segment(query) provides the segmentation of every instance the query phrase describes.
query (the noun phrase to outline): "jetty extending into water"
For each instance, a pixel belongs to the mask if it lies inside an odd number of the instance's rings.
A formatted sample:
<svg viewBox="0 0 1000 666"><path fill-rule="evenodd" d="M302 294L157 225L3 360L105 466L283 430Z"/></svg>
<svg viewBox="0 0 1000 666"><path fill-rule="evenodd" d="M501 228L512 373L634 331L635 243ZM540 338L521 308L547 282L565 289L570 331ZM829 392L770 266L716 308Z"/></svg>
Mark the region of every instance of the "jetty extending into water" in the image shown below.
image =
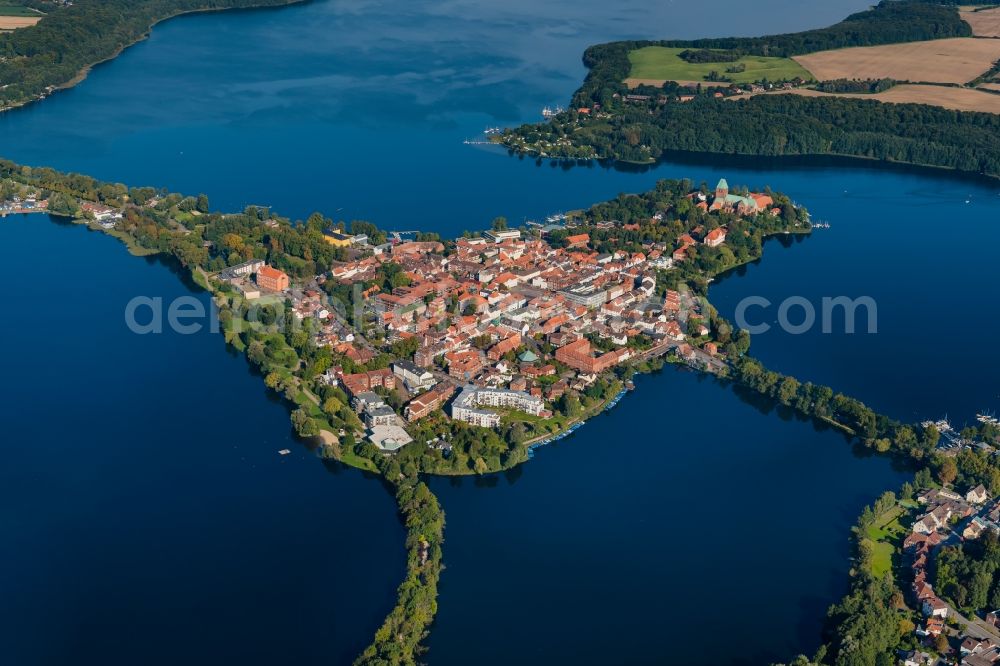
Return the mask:
<svg viewBox="0 0 1000 666"><path fill-rule="evenodd" d="M937 448L943 451L952 453L965 448L973 448L987 450L993 450L992 446L984 442L974 440L963 437L961 431L955 428L946 417L936 421L927 420L920 423L923 428L935 428L940 435ZM981 424L1000 425L1000 420L988 413L978 413L976 418Z"/></svg>

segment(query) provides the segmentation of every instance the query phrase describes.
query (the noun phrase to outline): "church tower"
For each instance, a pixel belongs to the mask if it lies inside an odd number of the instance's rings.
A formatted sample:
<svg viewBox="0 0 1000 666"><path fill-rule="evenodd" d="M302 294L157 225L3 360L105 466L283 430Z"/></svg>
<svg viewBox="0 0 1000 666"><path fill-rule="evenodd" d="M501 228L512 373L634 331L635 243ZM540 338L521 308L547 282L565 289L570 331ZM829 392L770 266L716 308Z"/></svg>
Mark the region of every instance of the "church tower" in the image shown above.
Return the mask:
<svg viewBox="0 0 1000 666"><path fill-rule="evenodd" d="M721 178L716 187L715 194L716 200L721 201L725 200L729 193L729 187L727 182L725 178Z"/></svg>

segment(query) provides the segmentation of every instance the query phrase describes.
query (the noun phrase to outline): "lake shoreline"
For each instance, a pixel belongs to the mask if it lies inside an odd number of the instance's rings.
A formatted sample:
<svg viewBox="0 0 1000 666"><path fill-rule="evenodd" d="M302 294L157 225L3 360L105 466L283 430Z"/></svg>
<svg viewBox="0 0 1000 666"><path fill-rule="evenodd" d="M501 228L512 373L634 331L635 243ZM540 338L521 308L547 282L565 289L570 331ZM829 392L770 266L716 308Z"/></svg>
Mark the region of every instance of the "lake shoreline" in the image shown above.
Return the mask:
<svg viewBox="0 0 1000 666"><path fill-rule="evenodd" d="M852 155L817 154L813 155L788 155L762 159L758 156L747 154L692 152L686 154L686 159L692 162L699 162L710 165L713 169L717 169L721 163L740 160L753 166L760 167L762 161L780 163L775 169L786 169L800 161L824 162L828 158L841 159L852 168L878 170L926 172L937 178L952 178L962 180L971 178L982 179L982 175L947 167L896 162ZM226 8L209 8L182 12L158 20L152 24L144 35L133 42L120 48L115 54L99 62L89 65L70 81L59 89L71 88L87 78L92 69L98 65L112 61L131 46L148 39L155 25L188 14L228 11L234 10ZM595 159L603 168L626 172L644 172L658 167L670 158L666 151L663 155L651 162L630 162L622 161L611 164L605 164ZM540 435L529 443L540 441L568 431L568 427L582 420L588 420L603 412L615 397L609 397L603 401L599 409L580 417L571 420L559 431L545 435ZM849 442L857 442L860 438L857 432L827 416L812 414L807 416L818 422L834 427L841 431ZM338 443L336 433L321 428L318 438L324 448L335 449L334 445ZM148 252L131 242L128 234L118 235L105 231L125 243L131 253L137 256L142 256ZM201 287L217 297L218 293L212 287L204 273L192 272L190 277ZM463 476L478 478L484 475L470 471L450 473L435 471L428 474L453 478ZM761 256L727 269L716 277L727 276L739 269L763 260ZM750 385L731 378L725 382L744 388L758 396L757 390ZM803 413L761 392L764 399L792 410L797 414ZM370 472L370 468L354 461L341 458L342 463ZM414 548L408 545L407 551L408 555L419 559L421 555L421 546ZM510 470L520 466L523 461L517 461L501 470L491 470L490 473ZM294 401L287 401L285 407L294 410L305 406ZM273 9L283 8L309 0L297 0ZM576 159L542 158L558 162L570 162ZM997 177L986 175L987 183L995 184ZM807 235L811 231L803 230L790 233ZM258 8L240 8L244 11L258 11ZM245 351L245 346L239 347L233 345L234 350ZM401 515L405 523L407 517L400 506ZM148 251L149 255L157 254L162 251ZM396 608L403 607L401 597ZM167 252L160 256L174 257ZM101 230L91 225L87 225L93 230ZM142 254L132 251L137 248ZM357 460L368 460L366 457ZM408 528L408 539L411 532ZM26 104L36 100L29 100Z"/></svg>
<svg viewBox="0 0 1000 666"><path fill-rule="evenodd" d="M915 162L910 162L843 153L803 153L779 155L756 155L752 153L670 150L666 150L657 158L647 161L633 161L609 157L566 157L543 155L529 151L520 151L500 142L494 144L506 148L510 154L560 165L573 165L580 162L594 164L617 171L640 173L656 169L665 164L675 162L698 165L710 165L714 167L735 166L741 168L751 166L768 170L783 171L796 166L811 168L823 168L828 166L892 171L904 173L920 173L962 181L979 183L993 186L1000 182L1000 175L969 171L952 167Z"/></svg>
<svg viewBox="0 0 1000 666"><path fill-rule="evenodd" d="M71 89L85 81L94 68L113 61L128 49L148 39L156 26L167 21L184 16L213 13L243 11L258 11L266 9L280 10L285 8L308 3L314 0L283 0L284 4L276 5L268 5L264 4L241 7L208 7L177 11L155 20L149 24L144 32L133 40L120 46L110 55L106 57L85 65L70 79L62 83L51 86L51 90L38 96L0 107L0 113L27 107L35 103L42 101L55 92Z"/></svg>
<svg viewBox="0 0 1000 666"><path fill-rule="evenodd" d="M530 460L532 444L559 439L567 433L573 432L588 419L607 410L609 405L616 405L626 392L616 387L605 399L575 417L571 417L554 432L546 433L527 442L524 458L513 456L498 468L471 468L452 473L435 468L420 469L413 479L392 470L400 468L392 457L383 455L353 459L355 452L345 455L331 430L321 427L314 433L323 443L323 452L344 463L369 472L373 470L363 464L362 460L372 463L377 471L397 487L397 497L410 492L422 493L420 476L480 476L507 470ZM663 367L665 354L676 353L675 363L684 363L696 371L716 376L736 375L730 380L750 391L758 390L753 384L743 379L742 368L747 358L739 359L738 363L719 361L714 368L705 352L694 353L691 349L697 340L684 336L691 342L661 342L633 350L633 356L622 364L622 368L636 372L653 372ZM436 575L424 576L418 572L426 565L436 572L441 570L440 543L443 539L441 533L434 539L436 558L428 560L422 553L429 547L419 546L414 550L414 540L423 541L420 533L411 530L407 539L410 563L419 560L419 564L410 567L408 577L427 582L414 585L401 585L399 603L386 621L411 636L423 636L422 623L431 621L433 616L407 615L410 605L403 596L415 593L425 600L436 598ZM717 273L694 264L678 277L681 281L675 288L682 290L689 285L708 284L717 276L763 258L764 241L769 238L793 234L797 236L812 234L812 228L807 212L792 205L779 217L764 210L754 216L757 225L772 225L756 232L762 237L747 258ZM199 264L185 265L179 267L192 283L206 289L219 304L222 311L241 312L245 301L222 283L206 274ZM300 413L307 416L318 408L318 399L303 384L280 389L289 407L295 406L291 419L299 435L306 440L309 436L296 418ZM144 247L138 238L117 229L88 223L88 228L116 237L131 249L142 248L150 254L175 254L165 250L163 245ZM120 219L149 215L143 207L128 202L119 210L105 207L104 214L118 214ZM173 216L181 210L171 207L166 217L159 216L147 218L168 233L181 227ZM827 415L797 408L783 398L784 404L803 414L839 427L847 435L852 429ZM225 340L239 351L247 352L246 344L224 326ZM377 654L386 647L378 647L383 635L379 632L371 648L364 653L362 659L376 659ZM12 165L8 170L9 176L30 183L32 179ZM443 526L444 515L433 500L435 506L431 520ZM105 204L82 198L74 201L76 206ZM682 190L688 192L692 183L677 181ZM774 192L770 194L789 205L787 199ZM758 391L768 399L777 398L763 390ZM735 217L727 222L731 230L737 223ZM400 511L405 517L408 509L401 502ZM88 221L76 217L72 223L81 224ZM242 353L247 362L251 361L250 353ZM689 351L681 354L681 345L689 347ZM413 644L414 651L420 641L418 637ZM274 390L279 390L275 385L267 384ZM412 521L407 517L408 528Z"/></svg>

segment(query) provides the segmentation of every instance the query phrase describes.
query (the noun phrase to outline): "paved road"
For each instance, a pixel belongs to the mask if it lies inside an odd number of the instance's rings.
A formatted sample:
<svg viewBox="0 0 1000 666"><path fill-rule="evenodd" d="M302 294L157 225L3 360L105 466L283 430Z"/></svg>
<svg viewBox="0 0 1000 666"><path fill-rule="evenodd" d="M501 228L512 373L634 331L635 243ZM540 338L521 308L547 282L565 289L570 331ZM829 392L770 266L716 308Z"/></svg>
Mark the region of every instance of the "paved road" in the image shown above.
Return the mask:
<svg viewBox="0 0 1000 666"><path fill-rule="evenodd" d="M948 604L948 617L955 619L966 626L965 634L981 640L987 638L992 639L1000 643L1000 632L993 626L988 624L977 616L967 617L963 615L956 609Z"/></svg>

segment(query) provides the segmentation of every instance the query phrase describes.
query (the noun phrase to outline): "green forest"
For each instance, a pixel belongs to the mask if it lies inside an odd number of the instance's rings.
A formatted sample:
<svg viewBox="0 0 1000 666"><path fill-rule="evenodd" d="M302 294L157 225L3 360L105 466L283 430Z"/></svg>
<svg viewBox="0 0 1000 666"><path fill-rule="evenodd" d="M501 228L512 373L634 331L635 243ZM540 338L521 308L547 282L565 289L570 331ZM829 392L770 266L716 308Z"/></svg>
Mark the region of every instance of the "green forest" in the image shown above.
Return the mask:
<svg viewBox="0 0 1000 666"><path fill-rule="evenodd" d="M606 120L575 121L568 113L549 124L526 126L510 131L507 142L522 141L529 145L543 139L554 143L564 138L570 143L562 151L566 157L580 157L593 152L597 157L636 162L651 162L667 151L682 151L772 156L799 155L841 155L943 167L1000 177L1000 115L964 112L917 104L884 104L874 100L843 98L819 98L794 95L764 95L736 101L702 96L687 104L665 104L651 115L648 108L630 104ZM549 156L559 157L559 151L550 149Z"/></svg>
<svg viewBox="0 0 1000 666"><path fill-rule="evenodd" d="M23 103L44 94L49 88L65 85L90 66L114 56L122 49L143 38L155 22L186 12L238 8L281 6L304 0L77 0L72 5L54 11L34 26L0 34L0 108Z"/></svg>

